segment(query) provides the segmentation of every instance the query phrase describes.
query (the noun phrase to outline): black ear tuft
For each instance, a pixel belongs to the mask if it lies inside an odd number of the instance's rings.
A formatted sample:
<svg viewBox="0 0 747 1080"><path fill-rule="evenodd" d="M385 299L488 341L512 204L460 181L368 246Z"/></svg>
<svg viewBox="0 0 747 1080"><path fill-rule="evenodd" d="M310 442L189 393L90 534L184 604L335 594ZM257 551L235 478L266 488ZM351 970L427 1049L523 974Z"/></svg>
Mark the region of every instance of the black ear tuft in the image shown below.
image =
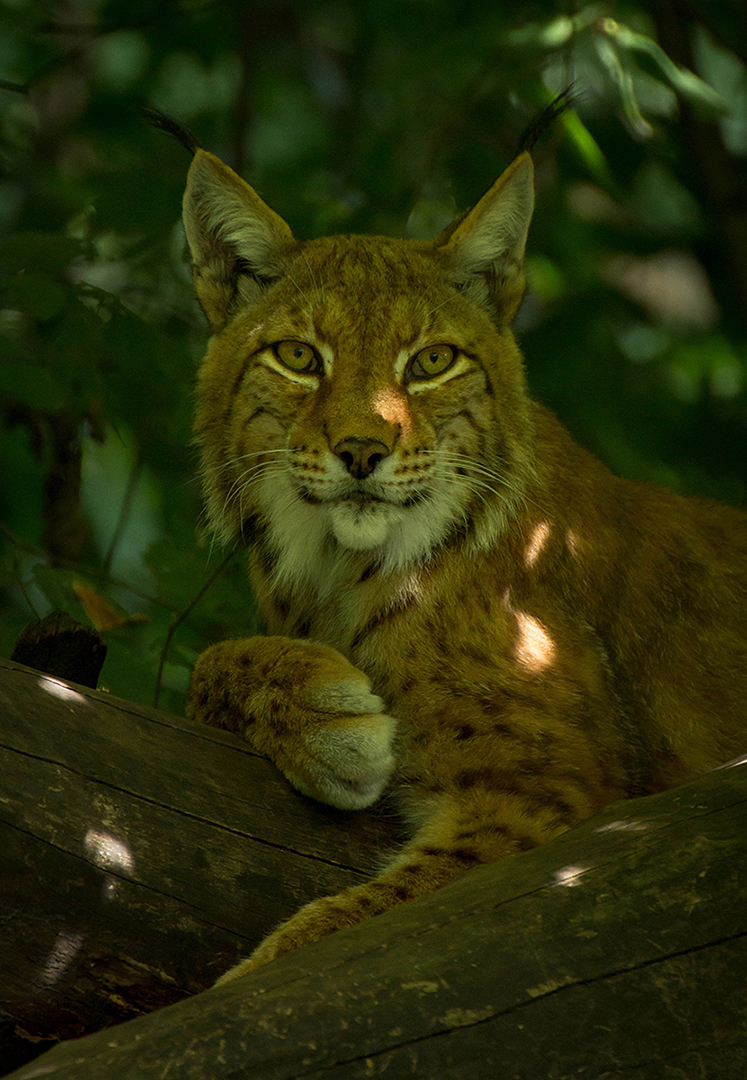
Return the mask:
<svg viewBox="0 0 747 1080"><path fill-rule="evenodd" d="M193 155L200 146L199 140L186 128L170 115L151 105L141 106L140 112L144 120L150 125L165 132L176 140Z"/></svg>
<svg viewBox="0 0 747 1080"><path fill-rule="evenodd" d="M571 83L553 99L551 103L528 124L520 138L517 155L523 152L530 152L544 133L562 113L571 108L580 100L580 95L574 92L573 82Z"/></svg>

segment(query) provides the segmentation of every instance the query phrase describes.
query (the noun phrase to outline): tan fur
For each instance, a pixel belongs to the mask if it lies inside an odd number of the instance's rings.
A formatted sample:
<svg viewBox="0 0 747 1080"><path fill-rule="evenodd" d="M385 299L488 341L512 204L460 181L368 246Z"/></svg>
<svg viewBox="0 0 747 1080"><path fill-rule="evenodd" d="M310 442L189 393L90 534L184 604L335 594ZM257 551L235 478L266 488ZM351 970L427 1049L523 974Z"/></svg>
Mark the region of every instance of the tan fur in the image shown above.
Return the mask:
<svg viewBox="0 0 747 1080"><path fill-rule="evenodd" d="M532 207L532 161L523 154L467 216L430 243L370 237L332 237L301 244L245 183L209 154L197 151L183 207L197 293L215 330L198 381L196 425L210 525L227 542L243 533L250 544L250 577L269 636L225 641L205 651L194 670L188 715L238 732L273 760L301 791L350 810L370 804L388 787L397 794L413 837L373 882L307 905L226 976L230 979L300 945L436 888L467 868L542 843L612 800L656 791L716 766L746 748L747 518L731 509L615 478L527 395L520 353L509 328L524 289L521 264ZM455 365L429 378L423 366L449 354L454 349ZM294 371L273 347L282 342L286 361L314 357L312 371Z"/></svg>

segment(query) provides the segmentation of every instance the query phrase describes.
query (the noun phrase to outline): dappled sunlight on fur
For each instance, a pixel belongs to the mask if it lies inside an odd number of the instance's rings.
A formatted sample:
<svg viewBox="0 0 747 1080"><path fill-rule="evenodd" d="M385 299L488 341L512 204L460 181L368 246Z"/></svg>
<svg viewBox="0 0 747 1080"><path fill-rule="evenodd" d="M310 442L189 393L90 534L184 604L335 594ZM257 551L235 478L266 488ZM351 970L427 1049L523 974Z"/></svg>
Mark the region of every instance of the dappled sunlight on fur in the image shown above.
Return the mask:
<svg viewBox="0 0 747 1080"><path fill-rule="evenodd" d="M553 663L556 655L556 647L552 638L544 626L534 617L519 611L514 613L516 618L518 629L518 637L515 649L515 654L518 661L531 671L539 672Z"/></svg>
<svg viewBox="0 0 747 1080"><path fill-rule="evenodd" d="M526 565L530 567L534 565L550 537L551 529L548 521L540 521L532 530L526 547L525 556Z"/></svg>

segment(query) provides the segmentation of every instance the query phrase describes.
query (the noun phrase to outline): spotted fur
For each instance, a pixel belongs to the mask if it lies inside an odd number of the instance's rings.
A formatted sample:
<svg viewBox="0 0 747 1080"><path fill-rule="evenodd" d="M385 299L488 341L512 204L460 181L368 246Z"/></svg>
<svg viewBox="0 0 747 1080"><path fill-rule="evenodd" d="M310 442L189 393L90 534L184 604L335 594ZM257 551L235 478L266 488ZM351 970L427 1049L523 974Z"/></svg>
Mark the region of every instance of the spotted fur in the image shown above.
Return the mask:
<svg viewBox="0 0 747 1080"><path fill-rule="evenodd" d="M373 881L304 907L227 975L231 979L289 950L441 886L470 867L539 845L612 800L659 790L706 771L746 748L747 519L734 510L617 479L580 447L527 393L521 357L510 328L523 291L522 260L533 200L531 159L523 153L470 213L430 243L357 236L325 238L302 244L248 186L211 154L197 150L183 204L196 290L214 331L199 375L195 428L210 526L225 542L250 536L250 577L269 636L220 642L201 655L192 678L189 716L237 731L270 757L302 792L347 810L367 806L389 789L398 800L412 837Z"/></svg>

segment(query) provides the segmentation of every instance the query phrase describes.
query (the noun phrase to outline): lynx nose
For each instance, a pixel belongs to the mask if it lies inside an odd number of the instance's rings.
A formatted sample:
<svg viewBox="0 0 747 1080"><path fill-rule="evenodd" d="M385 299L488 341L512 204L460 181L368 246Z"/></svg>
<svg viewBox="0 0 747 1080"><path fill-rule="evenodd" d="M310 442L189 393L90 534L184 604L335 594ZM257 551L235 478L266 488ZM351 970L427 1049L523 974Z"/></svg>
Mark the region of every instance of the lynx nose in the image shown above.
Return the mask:
<svg viewBox="0 0 747 1080"><path fill-rule="evenodd" d="M386 445L376 440L352 437L341 441L333 448L333 452L341 459L347 470L354 478L361 479L371 474L380 461L389 455L390 451Z"/></svg>

